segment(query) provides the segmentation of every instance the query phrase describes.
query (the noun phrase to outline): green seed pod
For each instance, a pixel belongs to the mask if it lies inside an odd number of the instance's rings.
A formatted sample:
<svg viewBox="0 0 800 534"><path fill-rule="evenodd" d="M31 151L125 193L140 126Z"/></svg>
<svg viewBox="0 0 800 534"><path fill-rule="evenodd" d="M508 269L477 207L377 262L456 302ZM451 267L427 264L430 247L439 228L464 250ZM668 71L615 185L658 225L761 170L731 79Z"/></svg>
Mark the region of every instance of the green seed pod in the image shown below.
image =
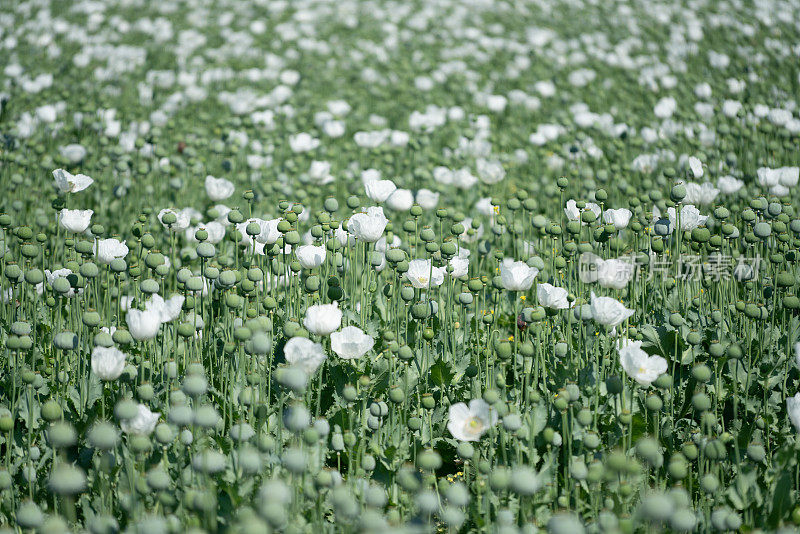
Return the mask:
<svg viewBox="0 0 800 534"><path fill-rule="evenodd" d="M668 319L670 325L675 328L678 328L684 324L684 321L682 316L678 313L671 313Z"/></svg>
<svg viewBox="0 0 800 534"><path fill-rule="evenodd" d="M65 496L71 496L80 493L86 489L86 476L81 468L70 464L62 463L52 470L48 484L49 490L58 495Z"/></svg>
<svg viewBox="0 0 800 534"><path fill-rule="evenodd" d="M496 466L489 474L489 484L492 489L496 491L502 491L508 488L511 480L511 475L506 467Z"/></svg>
<svg viewBox="0 0 800 534"><path fill-rule="evenodd" d="M137 416L138 412L138 406L135 402L130 399L121 399L116 405L114 409L114 413L118 420L128 420L132 419Z"/></svg>
<svg viewBox="0 0 800 534"><path fill-rule="evenodd" d="M747 454L750 459L758 463L763 462L766 456L766 452L763 446L759 443L753 443L748 446L747 450Z"/></svg>
<svg viewBox="0 0 800 534"><path fill-rule="evenodd" d="M654 393L650 393L647 397L645 403L648 410L652 412L660 412L663 406L663 402L661 398L658 394Z"/></svg>
<svg viewBox="0 0 800 534"><path fill-rule="evenodd" d="M115 426L110 423L101 421L101 422L95 424L90 430L87 438L88 442L93 448L101 450L111 450L115 448L118 442L119 436L118 432Z"/></svg>
<svg viewBox="0 0 800 534"><path fill-rule="evenodd" d="M765 239L770 236L772 229L769 223L763 222L758 222L753 228L753 232L758 238Z"/></svg>
<svg viewBox="0 0 800 534"><path fill-rule="evenodd" d="M592 424L593 418L592 414L589 410L584 408L577 413L576 418L579 424L584 427L587 427Z"/></svg>
<svg viewBox="0 0 800 534"><path fill-rule="evenodd" d="M698 364L693 367L692 372L692 376L699 382L703 383L707 383L711 378L712 373L710 368L704 364Z"/></svg>
<svg viewBox="0 0 800 534"><path fill-rule="evenodd" d="M5 432L10 432L14 427L14 422L15 424L14 418L9 415L2 415L0 418L0 431Z"/></svg>
<svg viewBox="0 0 800 534"><path fill-rule="evenodd" d="M606 379L606 389L609 394L616 395L620 394L622 391L622 382L620 378L616 375L612 375Z"/></svg>
<svg viewBox="0 0 800 534"><path fill-rule="evenodd" d="M64 350L73 350L77 348L78 344L78 340L77 335L71 332L62 332L57 334L54 339L54 346L59 349Z"/></svg>
<svg viewBox="0 0 800 534"><path fill-rule="evenodd" d="M34 285L34 286L43 282L45 277L43 272L39 268L35 268L30 270L25 273L25 281L29 284Z"/></svg>
<svg viewBox="0 0 800 534"><path fill-rule="evenodd" d="M116 344L121 345L127 345L133 343L133 339L129 332L125 329L117 328L117 330L112 334L112 338Z"/></svg>
<svg viewBox="0 0 800 534"><path fill-rule="evenodd" d="M728 345L726 350L726 354L728 358L736 360L741 359L742 355L742 350L738 344L732 344Z"/></svg>
<svg viewBox="0 0 800 534"><path fill-rule="evenodd" d="M709 494L715 493L719 488L719 482L718 478L714 475L709 473L703 476L700 481L700 486L703 491Z"/></svg>
<svg viewBox="0 0 800 534"><path fill-rule="evenodd" d="M695 410L699 412L703 412L709 410L712 406L710 397L704 393L700 392L693 395L692 400L692 404Z"/></svg>
<svg viewBox="0 0 800 534"><path fill-rule="evenodd" d="M673 202L678 203L682 201L686 196L687 192L685 187L682 183L678 183L671 188L670 194L670 198Z"/></svg>
<svg viewBox="0 0 800 534"><path fill-rule="evenodd" d="M502 360L508 360L513 354L513 348L510 342L506 341L502 341L496 345L496 352L498 357Z"/></svg>
<svg viewBox="0 0 800 534"><path fill-rule="evenodd" d="M55 448L60 449L71 447L77 443L77 434L72 425L67 422L58 422L52 424L48 430L47 433L48 442Z"/></svg>
<svg viewBox="0 0 800 534"><path fill-rule="evenodd" d="M30 501L26 501L19 506L16 511L16 521L19 526L25 529L38 529L44 522L45 517L38 506L34 503Z"/></svg>
<svg viewBox="0 0 800 534"><path fill-rule="evenodd" d="M422 420L418 417L410 417L407 422L408 428L413 431L417 431L421 429L422 425Z"/></svg>
<svg viewBox="0 0 800 534"><path fill-rule="evenodd" d="M468 442L460 442L457 447L457 453L460 458L464 460L469 460L473 458L475 453L474 447Z"/></svg>
<svg viewBox="0 0 800 534"><path fill-rule="evenodd" d="M100 324L101 318L99 313L93 310L86 310L82 315L82 321L84 325L92 328L97 326Z"/></svg>
<svg viewBox="0 0 800 534"><path fill-rule="evenodd" d="M795 280L793 274L789 272L783 271L777 274L775 278L776 284L780 287L791 287L795 284Z"/></svg>
<svg viewBox="0 0 800 534"><path fill-rule="evenodd" d="M490 405L494 405L500 400L500 396L498 391L493 389L489 389L484 392L483 396L483 400Z"/></svg>
<svg viewBox="0 0 800 534"><path fill-rule="evenodd" d="M603 478L605 474L605 468L601 462L597 460L593 460L589 465L586 480L591 483L596 483L600 482Z"/></svg>
<svg viewBox="0 0 800 534"><path fill-rule="evenodd" d="M696 445L693 443L689 442L682 445L681 452L685 458L691 461L695 460L698 456L699 452Z"/></svg>
<svg viewBox="0 0 800 534"><path fill-rule="evenodd" d="M48 422L52 422L58 420L62 418L63 412L61 406L57 402L53 400L49 400L42 405L41 409L41 413L44 420Z"/></svg>
<svg viewBox="0 0 800 534"><path fill-rule="evenodd" d="M596 450L600 446L601 442L600 438L598 434L592 431L591 431L584 434L584 438L583 441L585 446L590 450Z"/></svg>
<svg viewBox="0 0 800 534"><path fill-rule="evenodd" d="M442 460L439 454L433 450L429 449L420 453L417 458L417 464L422 470L429 471L434 471L440 468L442 464Z"/></svg>

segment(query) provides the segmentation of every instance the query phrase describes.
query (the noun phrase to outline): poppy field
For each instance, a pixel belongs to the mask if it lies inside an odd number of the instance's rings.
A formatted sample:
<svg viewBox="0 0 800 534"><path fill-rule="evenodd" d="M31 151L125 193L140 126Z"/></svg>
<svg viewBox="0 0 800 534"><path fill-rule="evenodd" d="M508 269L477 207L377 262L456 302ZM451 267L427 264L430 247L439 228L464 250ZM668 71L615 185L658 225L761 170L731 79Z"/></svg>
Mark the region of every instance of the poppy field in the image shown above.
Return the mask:
<svg viewBox="0 0 800 534"><path fill-rule="evenodd" d="M793 0L472 0L218 0L0 0L0 532L75 533L518 533L799 532L800 516L800 3Z"/></svg>

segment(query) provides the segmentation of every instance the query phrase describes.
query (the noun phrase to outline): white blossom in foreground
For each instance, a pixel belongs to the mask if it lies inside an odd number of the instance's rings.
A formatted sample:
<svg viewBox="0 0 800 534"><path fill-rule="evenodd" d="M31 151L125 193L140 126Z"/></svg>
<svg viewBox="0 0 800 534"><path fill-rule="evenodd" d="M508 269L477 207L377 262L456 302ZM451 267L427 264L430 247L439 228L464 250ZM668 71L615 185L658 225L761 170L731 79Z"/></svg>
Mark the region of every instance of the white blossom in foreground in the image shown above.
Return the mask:
<svg viewBox="0 0 800 534"><path fill-rule="evenodd" d="M208 197L215 202L227 199L232 196L235 190L234 184L229 180L222 178L215 178L214 176L208 175L205 179L205 187Z"/></svg>
<svg viewBox="0 0 800 534"><path fill-rule="evenodd" d="M174 295L168 299L163 299L159 294L153 294L150 300L145 303L145 310L158 314L159 321L163 324L175 320L180 314L185 298L181 295Z"/></svg>
<svg viewBox="0 0 800 534"><path fill-rule="evenodd" d="M85 232L89 225L93 214L93 210L77 210L61 209L59 221L62 228L72 233L81 233Z"/></svg>
<svg viewBox="0 0 800 534"><path fill-rule="evenodd" d="M432 266L431 260L412 260L409 264L408 271L404 274L414 288L421 289L426 289L432 286L439 286L444 282L445 268Z"/></svg>
<svg viewBox="0 0 800 534"><path fill-rule="evenodd" d="M555 309L567 309L571 306L568 300L568 292L566 289L552 285L548 283L537 284L537 298L540 305L546 308Z"/></svg>
<svg viewBox="0 0 800 534"><path fill-rule="evenodd" d="M367 196L372 200L376 202L385 202L397 188L395 184L390 180L372 180L364 184Z"/></svg>
<svg viewBox="0 0 800 534"><path fill-rule="evenodd" d="M148 436L152 433L159 419L160 413L151 412L149 408L143 404L139 404L137 414L134 418L120 421L120 425L124 433Z"/></svg>
<svg viewBox="0 0 800 534"><path fill-rule="evenodd" d="M502 284L504 288L511 291L526 291L530 289L535 279L539 272L537 268L528 266L525 262L518 261L512 262L505 262L500 266Z"/></svg>
<svg viewBox="0 0 800 534"><path fill-rule="evenodd" d="M89 187L94 181L93 179L88 176L81 174L74 175L63 169L55 169L53 173L54 178L57 189L62 193L73 193L81 191Z"/></svg>
<svg viewBox="0 0 800 534"><path fill-rule="evenodd" d="M101 263L109 264L115 259L124 258L128 255L129 250L126 244L114 238L109 238L107 239L100 239L95 242L94 252L96 257Z"/></svg>
<svg viewBox="0 0 800 534"><path fill-rule="evenodd" d="M98 346L93 349L91 360L91 364L92 372L104 381L114 381L121 375L125 367L126 355L121 351L115 347L104 347Z"/></svg>
<svg viewBox="0 0 800 534"><path fill-rule="evenodd" d="M129 309L126 315L126 322L130 333L133 338L138 341L146 340L154 338L157 334L162 323L160 319L160 313L155 310L145 310Z"/></svg>
<svg viewBox="0 0 800 534"><path fill-rule="evenodd" d="M451 405L449 411L449 418L447 427L453 437L460 441L478 441L485 432L497 423L498 419L498 413L487 403L481 399L472 399L468 406L464 403L459 403Z"/></svg>
<svg viewBox="0 0 800 534"><path fill-rule="evenodd" d="M698 227L705 225L708 216L701 215L697 207L691 204L685 204L680 211L680 228L684 231L690 231ZM668 209L668 214L671 230L677 227L677 217L676 210L673 206Z"/></svg>
<svg viewBox="0 0 800 534"><path fill-rule="evenodd" d="M796 393L793 397L787 398L786 402L787 406L787 413L791 422L794 426L798 433L800 433L800 393Z"/></svg>
<svg viewBox="0 0 800 534"><path fill-rule="evenodd" d="M342 312L338 307L338 303L335 302L331 304L319 304L308 307L304 321L304 325L309 332L319 335L329 335L340 327L342 318Z"/></svg>
<svg viewBox="0 0 800 534"><path fill-rule="evenodd" d="M667 371L667 362L663 357L656 355L648 355L645 351L641 349L642 341L631 341L626 339L622 341L618 349L621 364L626 373L639 384L644 386L648 386L662 374Z"/></svg>
<svg viewBox="0 0 800 534"><path fill-rule="evenodd" d="M285 358L288 363L301 369L309 376L313 374L326 358L322 345L304 337L293 337L287 341L283 349Z"/></svg>
<svg viewBox="0 0 800 534"><path fill-rule="evenodd" d="M613 224L616 230L620 230L626 228L630 221L632 215L631 211L625 208L621 208L619 209L608 209L603 212L603 221L608 224Z"/></svg>
<svg viewBox="0 0 800 534"><path fill-rule="evenodd" d="M359 328L355 326L347 326L339 331L331 334L331 349L340 357L344 359L354 359L359 358L371 350L374 345L374 339Z"/></svg>
<svg viewBox="0 0 800 534"><path fill-rule="evenodd" d="M613 298L609 297L596 296L593 291L591 294L590 306L593 319L598 323L605 326L616 327L634 314L634 310L626 308L622 303Z"/></svg>
<svg viewBox="0 0 800 534"><path fill-rule="evenodd" d="M304 245L297 248L296 251L297 258L303 269L313 269L320 266L324 262L326 255L326 250L324 246Z"/></svg>
<svg viewBox="0 0 800 534"><path fill-rule="evenodd" d="M352 216L349 220L347 229L351 233L359 240L364 242L373 243L379 240L389 220L385 216L381 207L369 207L365 213L359 213Z"/></svg>

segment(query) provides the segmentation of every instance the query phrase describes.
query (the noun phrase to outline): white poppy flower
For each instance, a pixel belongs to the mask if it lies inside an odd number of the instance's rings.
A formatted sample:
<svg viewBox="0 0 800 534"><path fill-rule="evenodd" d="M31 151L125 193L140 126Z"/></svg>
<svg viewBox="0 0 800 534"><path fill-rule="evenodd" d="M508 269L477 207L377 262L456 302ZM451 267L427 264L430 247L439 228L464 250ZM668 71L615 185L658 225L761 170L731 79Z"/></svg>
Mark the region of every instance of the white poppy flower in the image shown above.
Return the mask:
<svg viewBox="0 0 800 534"><path fill-rule="evenodd" d="M414 197L411 191L407 189L397 189L387 198L386 203L387 207L395 211L406 211L410 210L414 203Z"/></svg>
<svg viewBox="0 0 800 534"><path fill-rule="evenodd" d="M798 433L800 433L800 393L796 393L793 397L787 398L786 402L787 406L787 413L791 422L794 426Z"/></svg>
<svg viewBox="0 0 800 534"><path fill-rule="evenodd" d="M717 181L717 186L722 193L726 195L736 194L744 185L743 181L729 175L725 176L721 176Z"/></svg>
<svg viewBox="0 0 800 534"><path fill-rule="evenodd" d="M215 202L227 199L232 196L235 190L234 184L230 181L224 178L215 178L214 176L208 175L205 179L205 187L208 197Z"/></svg>
<svg viewBox="0 0 800 534"><path fill-rule="evenodd" d="M344 359L354 359L359 358L371 350L374 345L374 339L359 328L355 326L347 326L339 331L331 334L331 349L339 356Z"/></svg>
<svg viewBox="0 0 800 534"><path fill-rule="evenodd" d="M468 275L469 262L467 258L458 257L454 257L449 260L450 267L451 265L453 269L451 273L450 273L453 278L460 278Z"/></svg>
<svg viewBox="0 0 800 534"><path fill-rule="evenodd" d="M702 163L697 157L691 156L688 160L688 164L691 172L695 179L699 179L704 175L704 171Z"/></svg>
<svg viewBox="0 0 800 534"><path fill-rule="evenodd" d="M79 163L85 158L87 154L87 150L82 145L78 144L70 144L63 146L59 147L59 151L63 157L67 159L70 163L74 165Z"/></svg>
<svg viewBox="0 0 800 534"><path fill-rule="evenodd" d="M318 186L327 184L333 182L334 178L330 173L331 164L326 161L312 161L307 175L310 182Z"/></svg>
<svg viewBox="0 0 800 534"><path fill-rule="evenodd" d="M438 204L440 194L432 191L428 189L420 189L416 195L416 203L421 207L426 210L432 210L436 208Z"/></svg>
<svg viewBox="0 0 800 534"><path fill-rule="evenodd" d="M314 373L326 358L322 345L304 337L293 337L287 341L284 347L284 355L287 362L292 365L300 368L309 376L314 374Z"/></svg>
<svg viewBox="0 0 800 534"><path fill-rule="evenodd" d="M303 269L313 269L319 267L324 261L326 257L326 249L324 246L304 245L297 248L296 251L297 258Z"/></svg>
<svg viewBox="0 0 800 534"><path fill-rule="evenodd" d="M166 323L175 320L180 314L185 298L181 295L174 295L170 298L165 300L159 294L153 294L151 298L145 303L145 311L156 312L161 323Z"/></svg>
<svg viewBox="0 0 800 534"><path fill-rule="evenodd" d="M481 158L476 161L476 170L481 181L486 184L497 184L505 178L506 172L502 165L499 161L491 161Z"/></svg>
<svg viewBox="0 0 800 534"><path fill-rule="evenodd" d="M708 216L701 215L697 207L691 204L686 204L681 209L680 214L681 230L685 231L689 231L701 226L703 226L708 218ZM673 229L677 227L677 217L675 207L670 207L668 210L668 215L670 223L670 228Z"/></svg>
<svg viewBox="0 0 800 534"><path fill-rule="evenodd" d="M459 403L451 405L449 409L449 415L447 427L453 437L460 441L478 441L487 430L497 424L498 418L497 412L487 403L481 399L472 399L468 406L464 403Z"/></svg>
<svg viewBox="0 0 800 534"><path fill-rule="evenodd" d="M115 381L122 373L125 366L126 355L121 351L114 347L104 347L98 346L93 349L91 360L91 364L92 372L104 381Z"/></svg>
<svg viewBox="0 0 800 534"><path fill-rule="evenodd" d="M359 240L370 243L374 243L381 237L388 222L388 220L385 216L381 207L369 207L365 213L359 213L350 217L348 224L348 231L354 235Z"/></svg>
<svg viewBox="0 0 800 534"><path fill-rule="evenodd" d="M705 206L712 204L715 200L720 191L709 182L705 182L701 184L691 182L684 184L686 195L683 201L684 203Z"/></svg>
<svg viewBox="0 0 800 534"><path fill-rule="evenodd" d="M552 285L548 283L537 284L537 298L540 305L546 308L555 309L567 309L571 307L571 305L568 300L568 292L566 289Z"/></svg>
<svg viewBox="0 0 800 534"><path fill-rule="evenodd" d="M106 239L96 240L94 249L95 255L100 262L106 264L110 264L114 259L127 257L129 250L125 243L113 238Z"/></svg>
<svg viewBox="0 0 800 534"><path fill-rule="evenodd" d="M504 288L511 291L526 291L531 288L534 280L540 271L537 268L528 266L527 263L520 261L510 261L501 263L500 272L501 278Z"/></svg>
<svg viewBox="0 0 800 534"><path fill-rule="evenodd" d="M93 214L93 210L75 210L61 209L59 222L61 227L72 233L81 233L85 232L89 225Z"/></svg>
<svg viewBox="0 0 800 534"><path fill-rule="evenodd" d="M137 341L152 339L156 336L161 325L160 313L155 310L147 310L129 309L126 315L126 320L130 334Z"/></svg>
<svg viewBox="0 0 800 534"><path fill-rule="evenodd" d="M293 152L298 153L307 152L315 149L320 145L320 141L307 133L303 132L290 136L289 141L290 147Z"/></svg>
<svg viewBox="0 0 800 534"><path fill-rule="evenodd" d="M593 319L598 323L605 326L616 327L635 313L634 310L626 308L622 303L611 297L598 297L592 292L591 294L590 307Z"/></svg>
<svg viewBox="0 0 800 534"><path fill-rule="evenodd" d="M148 436L153 432L158 421L160 413L151 412L144 404L139 404L137 414L134 418L127 420L121 420L120 425L121 429L128 434L132 434Z"/></svg>
<svg viewBox="0 0 800 534"><path fill-rule="evenodd" d="M390 180L370 180L364 184L367 196L372 200L376 202L385 202L389 197L397 188L395 184Z"/></svg>
<svg viewBox="0 0 800 534"><path fill-rule="evenodd" d="M62 193L73 193L81 191L87 188L92 184L94 180L88 176L81 174L74 175L63 169L55 169L53 173L54 178L57 189Z"/></svg>
<svg viewBox="0 0 800 534"><path fill-rule="evenodd" d="M603 213L603 221L608 224L613 224L616 230L620 230L626 228L630 221L632 215L631 211L625 208L618 209L606 209Z"/></svg>
<svg viewBox="0 0 800 534"><path fill-rule="evenodd" d="M658 119L668 119L673 115L677 108L677 103L675 99L671 97L664 97L658 101L654 109L654 113Z"/></svg>
<svg viewBox="0 0 800 534"><path fill-rule="evenodd" d="M601 287L618 289L619 290L624 289L632 278L635 272L635 265L629 261L617 259L599 260L597 271L597 281Z"/></svg>
<svg viewBox="0 0 800 534"><path fill-rule="evenodd" d="M621 364L626 373L639 384L644 386L648 386L661 375L667 371L667 362L663 357L656 355L648 355L645 351L641 349L642 341L637 341L623 340L618 348L619 355Z"/></svg>
<svg viewBox="0 0 800 534"><path fill-rule="evenodd" d="M341 325L342 316L342 312L338 307L338 303L335 302L331 304L321 304L309 306L306 311L306 315L303 323L305 327L311 333L324 336L336 331Z"/></svg>
<svg viewBox="0 0 800 534"><path fill-rule="evenodd" d="M409 262L408 269L405 276L413 286L418 289L426 289L432 286L440 286L444 281L445 267L432 267L432 260L425 260L417 259Z"/></svg>

